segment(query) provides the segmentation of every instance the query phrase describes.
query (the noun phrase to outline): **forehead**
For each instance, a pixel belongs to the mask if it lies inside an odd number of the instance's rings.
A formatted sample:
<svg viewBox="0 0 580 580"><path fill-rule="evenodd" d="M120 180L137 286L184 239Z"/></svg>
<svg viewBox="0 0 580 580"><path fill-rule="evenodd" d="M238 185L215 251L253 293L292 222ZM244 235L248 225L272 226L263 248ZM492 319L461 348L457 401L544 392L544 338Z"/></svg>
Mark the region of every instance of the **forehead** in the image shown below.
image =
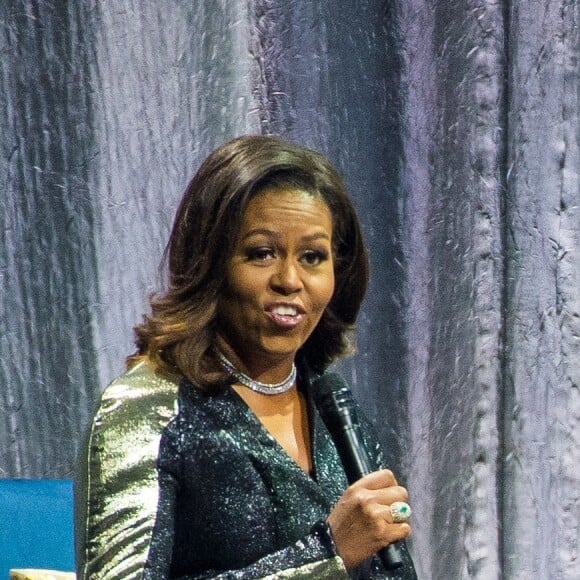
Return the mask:
<svg viewBox="0 0 580 580"><path fill-rule="evenodd" d="M250 200L243 213L241 227L243 231L255 226L257 222L267 222L283 226L291 223L294 227L300 224L307 224L312 227L317 225L322 228L332 229L332 217L330 209L323 198L319 195L296 189L276 188L278 189L266 189L258 193Z"/></svg>

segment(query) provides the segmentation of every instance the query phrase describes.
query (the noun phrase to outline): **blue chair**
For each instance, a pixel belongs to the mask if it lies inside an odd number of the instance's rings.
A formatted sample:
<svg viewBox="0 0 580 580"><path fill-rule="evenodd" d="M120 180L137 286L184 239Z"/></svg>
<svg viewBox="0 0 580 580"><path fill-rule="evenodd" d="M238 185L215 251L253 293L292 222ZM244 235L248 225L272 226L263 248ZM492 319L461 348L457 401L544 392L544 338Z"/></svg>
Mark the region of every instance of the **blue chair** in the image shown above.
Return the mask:
<svg viewBox="0 0 580 580"><path fill-rule="evenodd" d="M0 580L8 580L10 568L37 568L70 571L74 571L73 496L72 480L46 480L0 479Z"/></svg>

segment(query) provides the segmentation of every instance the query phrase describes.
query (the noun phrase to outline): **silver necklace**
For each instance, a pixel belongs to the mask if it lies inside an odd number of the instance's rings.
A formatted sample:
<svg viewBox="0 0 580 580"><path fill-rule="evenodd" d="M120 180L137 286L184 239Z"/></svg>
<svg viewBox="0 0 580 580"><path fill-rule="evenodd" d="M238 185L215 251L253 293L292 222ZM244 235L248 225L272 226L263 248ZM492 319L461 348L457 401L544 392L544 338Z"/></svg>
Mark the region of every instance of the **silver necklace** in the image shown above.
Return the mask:
<svg viewBox="0 0 580 580"><path fill-rule="evenodd" d="M289 376L280 383L263 383L255 380L240 371L220 352L216 351L220 362L225 371L233 376L243 385L256 392L267 395L275 395L284 393L291 389L296 379L297 373L296 367L293 362Z"/></svg>

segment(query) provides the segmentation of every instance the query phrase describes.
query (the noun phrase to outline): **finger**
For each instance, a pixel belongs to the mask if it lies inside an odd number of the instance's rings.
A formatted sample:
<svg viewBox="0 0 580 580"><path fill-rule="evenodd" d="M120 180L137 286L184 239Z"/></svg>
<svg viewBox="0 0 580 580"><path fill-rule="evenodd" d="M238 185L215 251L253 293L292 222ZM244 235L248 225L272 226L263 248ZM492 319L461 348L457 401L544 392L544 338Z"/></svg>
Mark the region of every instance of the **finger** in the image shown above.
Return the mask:
<svg viewBox="0 0 580 580"><path fill-rule="evenodd" d="M369 489L380 489L397 485L397 481L392 471L386 469L373 472L365 476L353 484L353 486L362 487Z"/></svg>
<svg viewBox="0 0 580 580"><path fill-rule="evenodd" d="M412 511L409 505L405 502L395 502L392 504L387 505L375 504L372 506L372 510L367 511L372 512L374 517L379 517L390 524L399 524L406 523L407 519L412 515Z"/></svg>
<svg viewBox="0 0 580 580"><path fill-rule="evenodd" d="M407 489L401 486L391 486L383 489L370 491L370 497L379 504L386 505L388 506L396 502L407 502L409 498Z"/></svg>
<svg viewBox="0 0 580 580"><path fill-rule="evenodd" d="M408 538L412 534L412 530L411 526L407 523L401 523L399 524L393 524L389 526L389 534L388 543L390 543Z"/></svg>
<svg viewBox="0 0 580 580"><path fill-rule="evenodd" d="M367 528L367 533L371 534L375 542L379 542L383 545L408 537L411 533L412 529L408 522L402 522L394 523L391 511L388 507L384 506L375 505L373 509L368 511L369 518Z"/></svg>

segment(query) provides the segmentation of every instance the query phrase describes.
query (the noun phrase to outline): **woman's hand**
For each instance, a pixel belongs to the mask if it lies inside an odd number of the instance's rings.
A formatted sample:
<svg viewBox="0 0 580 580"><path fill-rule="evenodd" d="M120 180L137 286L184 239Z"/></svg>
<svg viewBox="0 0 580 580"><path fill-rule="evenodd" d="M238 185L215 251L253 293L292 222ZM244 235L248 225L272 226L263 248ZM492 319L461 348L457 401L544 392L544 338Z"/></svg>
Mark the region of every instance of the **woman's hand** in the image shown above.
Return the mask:
<svg viewBox="0 0 580 580"><path fill-rule="evenodd" d="M389 544L408 537L412 530L408 523L393 523L390 505L397 501L408 501L407 489L398 485L393 473L389 470L381 470L367 475L348 487L329 515L327 521L332 533L339 555L347 568L356 566Z"/></svg>

